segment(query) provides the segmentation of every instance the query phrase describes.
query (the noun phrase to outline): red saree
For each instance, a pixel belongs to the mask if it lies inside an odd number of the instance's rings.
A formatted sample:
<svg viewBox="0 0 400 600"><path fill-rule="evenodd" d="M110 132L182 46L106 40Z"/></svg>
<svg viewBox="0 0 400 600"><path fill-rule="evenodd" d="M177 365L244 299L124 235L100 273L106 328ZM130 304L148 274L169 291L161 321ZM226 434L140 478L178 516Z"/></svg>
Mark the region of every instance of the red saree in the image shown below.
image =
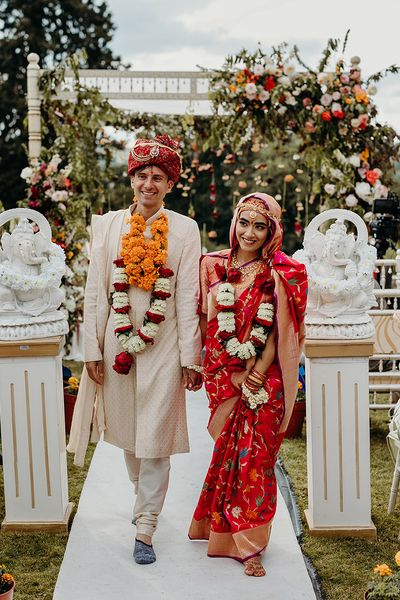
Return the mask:
<svg viewBox="0 0 400 600"><path fill-rule="evenodd" d="M201 311L208 313L207 333L203 375L211 413L208 430L216 442L211 461L189 531L190 539L208 539L208 556L232 557L242 562L262 552L268 544L273 518L275 514L277 493L274 466L295 397L293 380L297 388L297 374L302 323L306 300L306 277L304 267L275 248L270 261L265 260L262 272L258 274L250 287L243 290L237 299L236 330L239 342L247 341L255 314L261 302L273 302L275 306L274 330L275 334L275 359L266 372L265 388L269 395L269 401L254 410L248 407L241 396L240 384L254 364L255 359L244 361L229 355L217 336L218 324L214 308L220 266L229 266L230 250L203 257L201 269L203 303ZM274 288L272 298L268 284Z"/></svg>

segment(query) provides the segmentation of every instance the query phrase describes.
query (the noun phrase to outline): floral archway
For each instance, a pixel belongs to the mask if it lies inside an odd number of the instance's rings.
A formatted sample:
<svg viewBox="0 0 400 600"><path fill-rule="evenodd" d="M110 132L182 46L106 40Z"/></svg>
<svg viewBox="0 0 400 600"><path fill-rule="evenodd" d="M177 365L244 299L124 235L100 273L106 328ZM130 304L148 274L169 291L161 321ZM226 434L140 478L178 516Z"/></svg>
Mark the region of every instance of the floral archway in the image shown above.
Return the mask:
<svg viewBox="0 0 400 600"><path fill-rule="evenodd" d="M82 313L83 289L87 264L87 227L91 213L120 207L130 201L130 188L126 185L125 162L116 160L117 155L126 155L125 142L115 131L130 131L137 135L167 133L180 139L184 161L182 178L168 201L171 207L196 219L203 234L203 241L209 246L226 244L232 211L238 198L249 191L259 189L275 196L284 208L286 249L291 252L299 245L304 227L314 215L322 210L337 207L353 210L368 220L374 198L386 196L395 176L395 163L399 156L399 146L395 130L377 121L377 109L373 99L378 81L388 72L397 72L397 67L393 66L364 80L358 58L354 57L347 66L342 59L337 60L333 68L329 64L339 47L338 40L330 40L316 69L306 67L296 48L290 50L284 43L267 55L260 49L251 54L244 50L235 56L228 57L222 69L209 73L213 116L205 117L127 113L114 107L95 89L83 88L78 78L79 56L72 57L67 65L75 71L74 90L78 101L52 101L52 91L63 81L65 65L44 74L41 81L44 103L43 133L48 142L40 162L29 166L22 174L27 183L27 198L23 203L46 214L52 224L54 240L65 249L69 269L65 284L67 289L67 307L72 332Z"/></svg>

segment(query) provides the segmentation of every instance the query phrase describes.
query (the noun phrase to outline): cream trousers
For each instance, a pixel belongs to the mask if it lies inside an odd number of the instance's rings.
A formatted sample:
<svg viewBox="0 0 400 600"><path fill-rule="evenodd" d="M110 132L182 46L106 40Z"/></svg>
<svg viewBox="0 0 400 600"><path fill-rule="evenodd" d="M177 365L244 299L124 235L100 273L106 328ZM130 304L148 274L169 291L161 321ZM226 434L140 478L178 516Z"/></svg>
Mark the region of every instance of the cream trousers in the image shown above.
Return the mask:
<svg viewBox="0 0 400 600"><path fill-rule="evenodd" d="M144 458L138 458L130 451L124 450L124 455L129 477L133 484L136 496L136 500L133 511L134 521L136 525L138 534L144 534L152 537L157 525L157 520L163 506L168 487L170 467L170 457L150 459Z"/></svg>

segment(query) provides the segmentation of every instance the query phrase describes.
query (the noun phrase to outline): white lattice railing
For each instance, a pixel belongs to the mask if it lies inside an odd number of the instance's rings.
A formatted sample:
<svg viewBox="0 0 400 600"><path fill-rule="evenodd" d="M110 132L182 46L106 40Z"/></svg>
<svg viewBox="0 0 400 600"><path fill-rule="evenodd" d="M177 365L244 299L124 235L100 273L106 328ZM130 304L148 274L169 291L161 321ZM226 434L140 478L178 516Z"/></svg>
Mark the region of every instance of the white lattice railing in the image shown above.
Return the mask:
<svg viewBox="0 0 400 600"><path fill-rule="evenodd" d="M368 312L374 319L376 330L376 354L369 359L371 367L369 391L374 395L370 408L390 408L396 400L396 396L400 391L400 321L396 318L400 307L400 250L398 250L395 259L381 259L376 261L376 267L379 274L379 287L373 291L378 303L378 307ZM378 403L378 394L387 393L389 404Z"/></svg>
<svg viewBox="0 0 400 600"><path fill-rule="evenodd" d="M101 70L79 70L79 78L81 83L87 87L97 87L103 95L110 99L165 100L209 101L208 93L209 85L208 77L202 73L171 71L161 72ZM75 97L72 91L73 75L72 71L66 71L64 82L54 97L58 99L71 99Z"/></svg>

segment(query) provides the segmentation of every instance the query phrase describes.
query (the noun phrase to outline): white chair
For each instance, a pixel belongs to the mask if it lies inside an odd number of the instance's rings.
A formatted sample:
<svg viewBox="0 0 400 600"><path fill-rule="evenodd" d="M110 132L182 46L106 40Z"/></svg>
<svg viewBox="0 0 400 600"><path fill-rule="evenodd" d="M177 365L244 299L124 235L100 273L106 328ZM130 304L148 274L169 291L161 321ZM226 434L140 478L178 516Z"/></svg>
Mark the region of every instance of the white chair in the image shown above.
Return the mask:
<svg viewBox="0 0 400 600"><path fill-rule="evenodd" d="M400 399L395 406L393 415L389 424L389 433L387 436L388 447L394 464L394 468L389 500L388 507L388 514L392 513L395 507L396 503L400 479Z"/></svg>

